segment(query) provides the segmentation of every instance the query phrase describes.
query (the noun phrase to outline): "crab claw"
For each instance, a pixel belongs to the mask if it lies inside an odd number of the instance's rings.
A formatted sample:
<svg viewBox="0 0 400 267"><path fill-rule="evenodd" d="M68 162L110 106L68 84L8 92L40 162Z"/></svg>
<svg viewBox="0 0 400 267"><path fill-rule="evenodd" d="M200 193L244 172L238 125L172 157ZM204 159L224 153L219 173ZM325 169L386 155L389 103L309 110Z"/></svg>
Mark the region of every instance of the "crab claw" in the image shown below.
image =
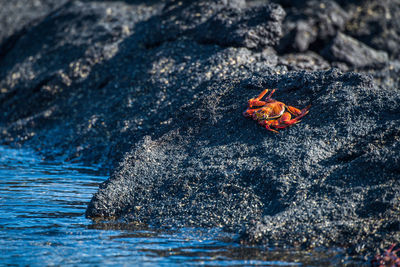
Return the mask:
<svg viewBox="0 0 400 267"><path fill-rule="evenodd" d="M244 117L250 117L250 119L253 115L255 111L255 109L248 109L242 113Z"/></svg>
<svg viewBox="0 0 400 267"><path fill-rule="evenodd" d="M255 98L250 99L248 102L248 107L250 108L254 107L258 107L266 105L271 99L272 94L277 90L275 89L273 89L270 94L266 97L264 101L261 101L261 100L269 90L270 89L265 89Z"/></svg>

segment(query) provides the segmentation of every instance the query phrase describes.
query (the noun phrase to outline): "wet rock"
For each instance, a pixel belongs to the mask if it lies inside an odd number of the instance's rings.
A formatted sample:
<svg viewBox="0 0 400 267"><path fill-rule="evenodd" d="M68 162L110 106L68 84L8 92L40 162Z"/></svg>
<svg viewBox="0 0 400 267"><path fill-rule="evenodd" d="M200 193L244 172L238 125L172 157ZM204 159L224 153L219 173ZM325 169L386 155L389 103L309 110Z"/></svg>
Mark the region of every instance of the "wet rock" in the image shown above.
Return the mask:
<svg viewBox="0 0 400 267"><path fill-rule="evenodd" d="M388 63L388 56L386 52L382 51L378 51L373 49L351 37L341 33L339 33L326 48L321 52L328 60L332 61L336 61L343 62L355 68L372 67L381 67L387 63Z"/></svg>

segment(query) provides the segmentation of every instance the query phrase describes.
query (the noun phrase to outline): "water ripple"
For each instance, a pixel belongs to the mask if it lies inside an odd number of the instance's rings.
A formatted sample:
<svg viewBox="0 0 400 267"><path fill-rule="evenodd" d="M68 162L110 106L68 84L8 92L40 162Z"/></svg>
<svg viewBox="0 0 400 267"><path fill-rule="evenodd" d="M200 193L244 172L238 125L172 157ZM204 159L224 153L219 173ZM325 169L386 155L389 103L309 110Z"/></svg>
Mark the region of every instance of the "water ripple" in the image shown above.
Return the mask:
<svg viewBox="0 0 400 267"><path fill-rule="evenodd" d="M167 266L176 265L239 266L260 265L264 266L335 265L343 263L343 259L337 251L325 252L317 255L311 252L270 250L256 247L243 247L232 241L234 237L218 229L198 229L162 230L152 229L147 226L112 223L94 223L84 217L86 207L98 185L107 178L99 175L95 168L72 164L53 162L45 162L29 151L0 147L0 265L27 265L32 266L55 265L116 265Z"/></svg>

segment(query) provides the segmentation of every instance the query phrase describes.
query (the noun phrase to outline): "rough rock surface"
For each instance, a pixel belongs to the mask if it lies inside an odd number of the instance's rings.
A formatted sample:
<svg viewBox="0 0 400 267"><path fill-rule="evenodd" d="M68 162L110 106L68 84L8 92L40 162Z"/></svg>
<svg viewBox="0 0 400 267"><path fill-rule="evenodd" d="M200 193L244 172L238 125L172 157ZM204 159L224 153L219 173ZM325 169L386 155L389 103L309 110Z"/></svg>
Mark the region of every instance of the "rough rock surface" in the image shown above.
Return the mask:
<svg viewBox="0 0 400 267"><path fill-rule="evenodd" d="M388 62L388 56L386 52L382 51L377 51L373 49L351 37L345 35L339 32L337 35L327 47L322 51L323 55L331 61L340 61L346 63L351 66L359 68L368 67L378 67L384 65Z"/></svg>
<svg viewBox="0 0 400 267"><path fill-rule="evenodd" d="M400 0L385 0L383 1L365 1L365 4L355 8L353 17L346 26L346 31L351 35L377 50L383 50L389 53L390 56L395 59L399 59L400 53L400 46L398 45L400 42L400 21L398 17L400 10Z"/></svg>
<svg viewBox="0 0 400 267"><path fill-rule="evenodd" d="M313 1L298 1L290 1L288 9L288 14L283 26L285 34L280 43L280 50L285 50L290 49L295 51L304 52L308 50L312 45L317 47L326 42L332 37L336 35L338 31L344 30L346 24L349 19L349 14L339 5L334 1Z"/></svg>
<svg viewBox="0 0 400 267"><path fill-rule="evenodd" d="M400 240L400 67L395 48L383 47L390 57L374 57L375 41L387 36L351 34L355 30L349 26L360 18L355 10L365 10L371 1L354 1L345 8L332 1L323 2L325 7L308 0L304 7L285 1L269 4L262 1L222 1L142 1L72 1L46 16L22 33L17 31L2 44L9 44L0 54L0 133L3 144L32 146L48 157L97 164L111 172L110 178L101 185L88 207L87 216L145 223L162 227L179 226L223 227L228 231L240 232L242 242L281 246L325 247L338 246L348 248L348 252L370 255L379 248ZM242 116L249 98L257 96L263 88L278 88L273 98L300 108L311 105L310 113L298 124L274 134ZM294 46L281 44L288 38L288 24L305 21L299 29L312 32L313 37ZM336 50L337 38L352 39L338 53L353 53L350 58L320 52L324 49ZM380 4L388 8L395 4L385 1ZM393 24L397 23L400 17L393 14ZM395 40L396 33L392 32L388 40ZM338 65L342 70L330 68Z"/></svg>
<svg viewBox="0 0 400 267"><path fill-rule="evenodd" d="M245 1L194 1L183 1L185 2L173 1L169 2L164 8L161 16L155 16L147 22L148 26L142 34L146 39L145 43L147 47L152 47L157 45L166 41L173 41L183 36L205 44L216 44L223 46L246 47L252 49L261 49L269 45L275 45L278 41L281 34L281 23L285 14L284 10L278 5L274 4L257 6L245 8Z"/></svg>
<svg viewBox="0 0 400 267"><path fill-rule="evenodd" d="M19 31L21 32L19 35L23 34L26 29L46 15L53 10L61 6L69 0L26 0L10 1L2 0L0 4L1 4L0 15L0 44L14 33Z"/></svg>

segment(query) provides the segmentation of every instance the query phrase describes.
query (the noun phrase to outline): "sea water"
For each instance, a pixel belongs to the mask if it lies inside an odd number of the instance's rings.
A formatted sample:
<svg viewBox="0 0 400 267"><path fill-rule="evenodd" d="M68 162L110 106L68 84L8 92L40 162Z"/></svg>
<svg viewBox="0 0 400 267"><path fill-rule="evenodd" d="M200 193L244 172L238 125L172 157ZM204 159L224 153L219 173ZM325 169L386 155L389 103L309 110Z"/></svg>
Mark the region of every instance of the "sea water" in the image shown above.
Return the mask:
<svg viewBox="0 0 400 267"><path fill-rule="evenodd" d="M51 162L45 161L32 151L0 147L0 265L35 266L80 266L84 265L95 266L101 265L146 266L193 266L197 265L218 266L302 266L337 265L344 262L343 256L336 250L318 252L279 250L263 247L242 246L236 240L237 236L218 229L155 229L148 226L123 224L112 222L94 222L86 218L84 214L88 203L101 182L105 181L107 177L99 175L97 168L62 162Z"/></svg>

